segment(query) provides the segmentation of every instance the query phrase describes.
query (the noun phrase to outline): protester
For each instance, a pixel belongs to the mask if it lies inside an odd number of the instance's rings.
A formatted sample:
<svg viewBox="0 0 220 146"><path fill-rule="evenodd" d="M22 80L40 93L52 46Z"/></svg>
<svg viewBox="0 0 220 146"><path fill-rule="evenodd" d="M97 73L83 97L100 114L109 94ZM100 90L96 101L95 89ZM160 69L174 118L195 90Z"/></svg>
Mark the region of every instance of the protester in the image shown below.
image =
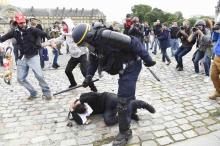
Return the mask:
<svg viewBox="0 0 220 146"><path fill-rule="evenodd" d="M170 37L168 28L168 24L167 23L163 23L162 25L161 32L160 31L159 35L157 39L159 40L160 47L162 52L162 62L166 63L165 62L167 61L167 65L168 65L172 62L171 61L167 53L167 48L171 47L170 46Z"/></svg>
<svg viewBox="0 0 220 146"><path fill-rule="evenodd" d="M145 21L144 24L144 33L143 31L144 39L144 44L147 51L149 48L150 38L151 30L149 26L148 22Z"/></svg>
<svg viewBox="0 0 220 146"><path fill-rule="evenodd" d="M137 17L133 17L132 21L133 23L130 28L128 32L128 35L134 36L138 38L141 42L143 42L144 34L144 29L143 25L139 22L139 18Z"/></svg>
<svg viewBox="0 0 220 146"><path fill-rule="evenodd" d="M153 28L154 36L154 41L152 43L152 48L155 49L151 52L155 55L157 54L157 48L159 45L160 47L158 38L161 32L162 25L161 24L160 20L157 20L154 24Z"/></svg>
<svg viewBox="0 0 220 146"><path fill-rule="evenodd" d="M117 95L112 93L106 92L101 93L89 92L90 93L85 93L81 94L79 99L77 99L70 104L70 115L73 116L69 119L72 119L76 121L76 123L81 125L83 124L87 124L89 119L87 118L91 115L99 114L103 114L105 124L108 126L114 125L114 124L118 123L117 108L118 101L117 99ZM130 103L132 113L133 112L134 112L142 108L147 110L151 113L155 113L155 111L154 107L153 107L147 103L141 100L132 100Z"/></svg>
<svg viewBox="0 0 220 146"><path fill-rule="evenodd" d="M46 33L36 28L31 27L27 26L25 16L19 13L15 15L15 21L17 22L18 26L17 28L12 30L6 34L1 37L0 38L0 42L3 42L9 39L14 38L17 40L17 44L19 45L19 53L17 63L17 78L19 83L27 89L30 93L29 100L37 98L37 92L34 88L26 79L29 69L32 69L36 78L39 82L39 84L41 87L43 94L43 98L47 99L45 100L49 100L52 98L50 89L43 76L42 70L40 64L40 60L38 54L39 50L41 46L37 43L37 38L40 37L45 37L49 38Z"/></svg>
<svg viewBox="0 0 220 146"><path fill-rule="evenodd" d="M69 88L76 86L77 84L74 77L72 72L75 67L80 63L81 67L80 67L82 75L85 77L88 64L88 61L87 56L88 50L86 46L83 46L79 47L74 43L71 34L72 36L72 31L74 28L73 21L70 19L64 19L62 22L62 26L63 32L61 36L51 41L57 44L61 44L62 43L66 40L68 47L69 45L69 50L71 57L66 67L65 72L68 78L70 83ZM97 92L97 90L93 82L89 86L92 91Z"/></svg>
<svg viewBox="0 0 220 146"><path fill-rule="evenodd" d="M177 34L179 32L179 28L177 22L174 21L171 28L170 29L170 38L171 36L170 41L171 53L173 57L175 53L179 47L179 42Z"/></svg>

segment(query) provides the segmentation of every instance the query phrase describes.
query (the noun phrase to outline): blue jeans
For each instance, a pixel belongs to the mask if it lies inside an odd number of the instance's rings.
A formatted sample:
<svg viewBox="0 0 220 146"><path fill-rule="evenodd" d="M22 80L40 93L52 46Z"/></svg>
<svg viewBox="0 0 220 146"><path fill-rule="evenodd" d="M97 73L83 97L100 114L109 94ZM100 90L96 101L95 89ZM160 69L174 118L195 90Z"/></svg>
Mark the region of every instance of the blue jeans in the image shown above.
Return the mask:
<svg viewBox="0 0 220 146"><path fill-rule="evenodd" d="M148 51L149 47L149 42L144 42L145 49Z"/></svg>
<svg viewBox="0 0 220 146"><path fill-rule="evenodd" d="M205 53L204 58L204 67L206 76L209 76L211 63L211 57L208 56L207 53Z"/></svg>
<svg viewBox="0 0 220 146"><path fill-rule="evenodd" d="M182 58L184 56L189 52L191 51L192 47L186 47L180 46L182 47L179 47L175 53L175 55L174 55L178 65L180 66L178 67L183 67Z"/></svg>
<svg viewBox="0 0 220 146"><path fill-rule="evenodd" d="M152 48L154 48L153 52L156 54L157 52L157 45L159 48L159 41L157 37L155 37L153 42L152 43Z"/></svg>
<svg viewBox="0 0 220 146"><path fill-rule="evenodd" d="M58 59L59 53L58 49L54 48L53 49L54 57L53 61L53 65L57 65L57 61Z"/></svg>
<svg viewBox="0 0 220 146"><path fill-rule="evenodd" d="M171 51L173 57L175 53L179 47L179 40L177 39L170 39Z"/></svg>
<svg viewBox="0 0 220 146"><path fill-rule="evenodd" d="M30 58L26 58L20 59L17 60L17 79L19 83L23 86L29 91L31 96L36 96L37 92L33 87L26 79L26 78L28 74L29 68L33 71L36 78L39 82L39 84L42 90L43 94L44 95L48 97L49 96L51 96L51 92L50 89L43 76L43 73L40 64L40 59L38 55L36 55Z"/></svg>
<svg viewBox="0 0 220 146"><path fill-rule="evenodd" d="M166 48L161 48L162 54L162 61L165 62L165 61L170 62L170 59L168 55L166 50L168 49Z"/></svg>
<svg viewBox="0 0 220 146"><path fill-rule="evenodd" d="M205 53L203 51L197 50L195 56L194 60L193 61L194 65L195 73L199 73L199 61L203 58Z"/></svg>

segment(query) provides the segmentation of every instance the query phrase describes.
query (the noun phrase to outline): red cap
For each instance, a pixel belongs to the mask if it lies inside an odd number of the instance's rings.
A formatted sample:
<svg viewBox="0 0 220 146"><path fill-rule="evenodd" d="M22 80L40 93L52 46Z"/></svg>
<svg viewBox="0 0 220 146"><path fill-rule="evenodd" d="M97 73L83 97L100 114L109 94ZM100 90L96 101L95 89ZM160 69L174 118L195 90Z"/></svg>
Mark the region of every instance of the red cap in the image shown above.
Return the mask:
<svg viewBox="0 0 220 146"><path fill-rule="evenodd" d="M18 23L25 23L26 21L25 16L23 14L19 13L15 15L15 21Z"/></svg>

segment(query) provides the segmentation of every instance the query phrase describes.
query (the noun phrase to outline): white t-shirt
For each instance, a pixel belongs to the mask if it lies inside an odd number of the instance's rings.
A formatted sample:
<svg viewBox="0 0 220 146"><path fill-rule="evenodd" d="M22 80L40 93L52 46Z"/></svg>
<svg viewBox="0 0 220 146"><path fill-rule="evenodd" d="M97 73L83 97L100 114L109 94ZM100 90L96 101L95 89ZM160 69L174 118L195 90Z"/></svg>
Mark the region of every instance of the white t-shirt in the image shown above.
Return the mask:
<svg viewBox="0 0 220 146"><path fill-rule="evenodd" d="M80 117L82 119L82 123L85 124L87 120L87 117L90 116L93 111L91 107L86 103L84 103L87 109L87 111L83 114L79 114L77 113Z"/></svg>

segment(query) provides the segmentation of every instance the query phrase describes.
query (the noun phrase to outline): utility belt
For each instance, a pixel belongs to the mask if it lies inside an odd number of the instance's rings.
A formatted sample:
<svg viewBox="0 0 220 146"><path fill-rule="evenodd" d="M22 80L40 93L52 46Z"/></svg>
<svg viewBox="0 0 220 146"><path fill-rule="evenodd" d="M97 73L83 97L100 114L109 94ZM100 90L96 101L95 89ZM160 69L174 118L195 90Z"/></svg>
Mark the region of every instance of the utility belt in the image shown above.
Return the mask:
<svg viewBox="0 0 220 146"><path fill-rule="evenodd" d="M136 59L134 59L128 62L124 63L123 62L123 67L119 72L119 74L122 74L120 75L124 74L125 71L129 68L135 64L135 62L141 60L140 57L136 57Z"/></svg>

